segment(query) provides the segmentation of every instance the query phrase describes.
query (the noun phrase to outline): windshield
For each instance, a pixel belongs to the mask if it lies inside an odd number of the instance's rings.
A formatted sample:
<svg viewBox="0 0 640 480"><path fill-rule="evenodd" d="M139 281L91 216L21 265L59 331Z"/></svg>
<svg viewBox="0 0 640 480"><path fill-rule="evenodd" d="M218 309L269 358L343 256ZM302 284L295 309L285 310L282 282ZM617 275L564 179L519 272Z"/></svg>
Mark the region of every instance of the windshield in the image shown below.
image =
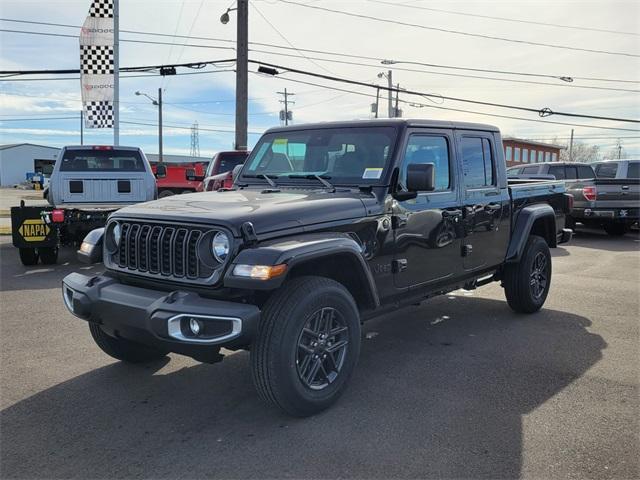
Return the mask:
<svg viewBox="0 0 640 480"><path fill-rule="evenodd" d="M60 171L99 171L122 172L141 172L145 171L145 166L142 158L139 152L130 150L66 150L60 167Z"/></svg>
<svg viewBox="0 0 640 480"><path fill-rule="evenodd" d="M396 129L388 127L369 127L367 128L346 128L322 129L282 132L266 134L260 140L242 171L242 178L261 178L264 174L279 181L316 175L331 180L332 184L360 185L377 183L383 178L393 147L396 135Z"/></svg>

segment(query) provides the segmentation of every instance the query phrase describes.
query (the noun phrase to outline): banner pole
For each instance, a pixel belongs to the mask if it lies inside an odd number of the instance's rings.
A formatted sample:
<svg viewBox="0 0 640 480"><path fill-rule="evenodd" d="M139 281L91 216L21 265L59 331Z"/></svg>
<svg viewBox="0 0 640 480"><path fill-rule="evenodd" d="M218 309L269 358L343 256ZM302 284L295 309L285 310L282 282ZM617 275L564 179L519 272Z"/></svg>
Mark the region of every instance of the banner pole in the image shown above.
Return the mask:
<svg viewBox="0 0 640 480"><path fill-rule="evenodd" d="M114 112L114 146L119 146L119 68L119 0L114 0L114 8L113 12L114 16L114 100L113 104Z"/></svg>

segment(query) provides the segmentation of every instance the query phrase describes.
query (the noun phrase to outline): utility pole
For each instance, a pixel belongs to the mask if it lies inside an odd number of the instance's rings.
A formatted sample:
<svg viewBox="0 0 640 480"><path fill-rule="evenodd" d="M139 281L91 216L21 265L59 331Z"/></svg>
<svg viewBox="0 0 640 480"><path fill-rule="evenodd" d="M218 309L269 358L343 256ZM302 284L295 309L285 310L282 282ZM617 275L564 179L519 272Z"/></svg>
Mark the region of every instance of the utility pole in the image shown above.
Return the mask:
<svg viewBox="0 0 640 480"><path fill-rule="evenodd" d="M621 154L622 146L620 141L618 141L618 147L617 145L618 151L618 160L622 159L621 158Z"/></svg>
<svg viewBox="0 0 640 480"><path fill-rule="evenodd" d="M80 111L80 145L83 145L83 140L84 116L82 108Z"/></svg>
<svg viewBox="0 0 640 480"><path fill-rule="evenodd" d="M119 0L114 0L113 5L114 33L114 51L113 49L114 57L114 96L113 100L114 140L114 146L119 146L119 67Z"/></svg>
<svg viewBox="0 0 640 480"><path fill-rule="evenodd" d="M287 90L285 87L284 92L276 92L276 93L284 96L284 100L279 100L281 101L279 102L284 104L284 115L280 115L283 117L285 126L287 126L290 119L291 119L290 112L288 107L290 103L295 104L295 102L289 100L288 98L289 96L293 96L296 94L287 92Z"/></svg>
<svg viewBox="0 0 640 480"><path fill-rule="evenodd" d="M162 88L158 88L158 100L157 102L158 106L158 110L159 138L159 163L163 163L163 135L162 112L163 107L162 104Z"/></svg>
<svg viewBox="0 0 640 480"><path fill-rule="evenodd" d="M394 118L393 106L392 103L392 91L393 87L392 74L392 70L388 70L387 76L388 84L388 117L390 118Z"/></svg>
<svg viewBox="0 0 640 480"><path fill-rule="evenodd" d="M573 145L574 133L574 129L571 129L570 143L569 148L569 162L572 162L573 160Z"/></svg>
<svg viewBox="0 0 640 480"><path fill-rule="evenodd" d="M394 118L400 116L399 113L398 107L399 105L399 93L400 87L399 82L396 87L397 88L395 101L394 114Z"/></svg>
<svg viewBox="0 0 640 480"><path fill-rule="evenodd" d="M375 111L375 118L378 118L379 104L380 89L378 87L376 90L376 94Z"/></svg>
<svg viewBox="0 0 640 480"><path fill-rule="evenodd" d="M237 0L237 42L236 53L237 57L236 62L236 104L235 137L235 150L247 150L248 108L248 0Z"/></svg>

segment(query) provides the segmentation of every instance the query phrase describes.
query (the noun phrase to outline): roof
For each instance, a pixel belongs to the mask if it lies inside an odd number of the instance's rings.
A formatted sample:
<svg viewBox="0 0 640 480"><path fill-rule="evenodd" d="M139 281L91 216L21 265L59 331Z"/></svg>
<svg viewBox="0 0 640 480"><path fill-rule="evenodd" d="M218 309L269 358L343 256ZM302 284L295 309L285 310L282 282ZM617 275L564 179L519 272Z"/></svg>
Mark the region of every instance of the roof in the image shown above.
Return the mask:
<svg viewBox="0 0 640 480"><path fill-rule="evenodd" d="M507 141L515 142L544 147L560 149L564 149L568 148L564 145L561 145L542 142L538 142L530 140L513 137L503 137L503 142L509 142Z"/></svg>
<svg viewBox="0 0 640 480"><path fill-rule="evenodd" d="M386 126L395 128L402 127L424 127L448 129L457 129L480 130L486 131L499 132L498 128L492 125L475 123L432 120L424 119L405 119L397 118L395 119L382 119L360 120L326 122L303 124L281 127L274 127L269 129L264 133L287 131L291 131L311 129L336 128L350 128L378 126L382 127Z"/></svg>
<svg viewBox="0 0 640 480"><path fill-rule="evenodd" d="M4 150L18 147L23 146L32 146L41 148L45 148L57 150L60 150L60 148L29 143L17 143L15 144L10 144L0 145L0 150Z"/></svg>
<svg viewBox="0 0 640 480"><path fill-rule="evenodd" d="M591 166L593 163L579 162L555 161L557 162L550 162L528 163L519 163L516 165L509 166L508 168L517 168L531 166L543 166L547 165L554 166Z"/></svg>

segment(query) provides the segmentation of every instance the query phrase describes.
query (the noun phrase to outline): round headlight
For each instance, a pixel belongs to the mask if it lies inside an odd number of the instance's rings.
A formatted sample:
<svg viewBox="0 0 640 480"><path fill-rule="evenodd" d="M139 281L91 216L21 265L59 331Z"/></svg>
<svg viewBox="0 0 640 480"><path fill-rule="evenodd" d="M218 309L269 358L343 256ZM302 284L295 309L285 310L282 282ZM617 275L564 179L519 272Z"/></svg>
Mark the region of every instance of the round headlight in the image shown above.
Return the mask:
<svg viewBox="0 0 640 480"><path fill-rule="evenodd" d="M226 233L222 232L218 232L214 237L212 241L212 249L215 259L220 262L224 262L228 255L230 250L230 242L229 238Z"/></svg>
<svg viewBox="0 0 640 480"><path fill-rule="evenodd" d="M112 229L112 238L114 243L116 247L119 246L119 245L121 238L122 229L120 224L116 223Z"/></svg>

